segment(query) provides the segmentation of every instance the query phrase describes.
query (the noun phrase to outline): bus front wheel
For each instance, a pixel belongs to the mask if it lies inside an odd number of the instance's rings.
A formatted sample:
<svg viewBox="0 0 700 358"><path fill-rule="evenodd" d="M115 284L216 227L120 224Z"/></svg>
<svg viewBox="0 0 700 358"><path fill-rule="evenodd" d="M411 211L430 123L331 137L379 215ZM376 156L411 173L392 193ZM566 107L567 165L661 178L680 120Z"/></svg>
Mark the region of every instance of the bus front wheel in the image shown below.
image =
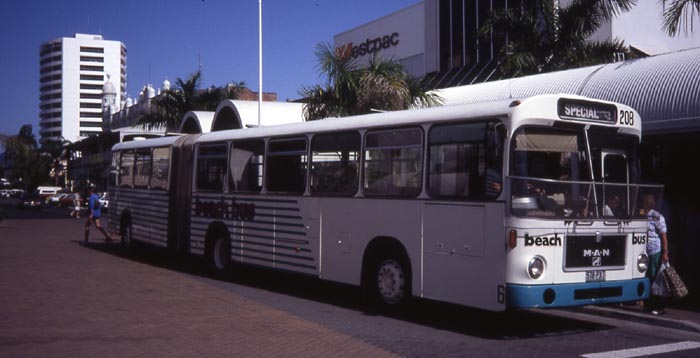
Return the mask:
<svg viewBox="0 0 700 358"><path fill-rule="evenodd" d="M403 306L406 302L410 293L409 286L410 284L407 266L404 260L394 257L386 257L375 261L370 270L367 274L365 282L365 288L366 302L372 307L393 308Z"/></svg>

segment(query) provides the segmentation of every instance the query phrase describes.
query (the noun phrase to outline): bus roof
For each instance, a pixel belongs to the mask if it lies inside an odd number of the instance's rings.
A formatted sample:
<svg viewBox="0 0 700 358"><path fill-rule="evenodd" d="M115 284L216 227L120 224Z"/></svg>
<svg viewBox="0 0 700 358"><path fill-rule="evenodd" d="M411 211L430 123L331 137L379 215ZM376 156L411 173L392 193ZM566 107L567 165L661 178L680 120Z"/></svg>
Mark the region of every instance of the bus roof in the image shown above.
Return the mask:
<svg viewBox="0 0 700 358"><path fill-rule="evenodd" d="M573 95L541 95L520 99L513 99L471 104L456 105L376 113L339 118L334 118L305 122L241 129L234 129L198 134L197 143L215 142L235 139L302 135L310 133L331 132L350 130L361 128L379 128L391 126L412 125L457 120L467 118L479 119L508 116L516 110L519 117L526 119L531 118L548 119L552 121L559 120L557 105L560 98L564 98L599 103L613 104L622 109L633 111L637 119L633 125L621 126L615 121L607 123L596 122L595 124L612 127L618 127L620 132L632 134L639 136L641 132L641 120L635 110L621 104ZM166 137L121 143L114 146L113 150L130 149L134 148L166 146L174 144L181 136ZM584 121L577 121L581 123L593 123Z"/></svg>

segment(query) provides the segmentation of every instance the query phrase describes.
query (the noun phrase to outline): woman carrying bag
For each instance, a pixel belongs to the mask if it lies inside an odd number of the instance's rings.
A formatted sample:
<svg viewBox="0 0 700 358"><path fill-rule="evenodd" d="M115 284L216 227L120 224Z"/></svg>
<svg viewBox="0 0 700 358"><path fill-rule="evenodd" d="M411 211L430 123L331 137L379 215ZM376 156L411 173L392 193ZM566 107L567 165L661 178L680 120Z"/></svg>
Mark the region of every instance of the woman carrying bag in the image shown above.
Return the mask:
<svg viewBox="0 0 700 358"><path fill-rule="evenodd" d="M655 197L651 194L645 194L642 199L642 207L647 218L648 222L648 230L646 251L649 258L649 267L647 271L647 276L653 285L660 270L661 266L669 261L668 251L667 228L665 219L663 215L655 210ZM644 302L644 310L655 315L660 315L665 313L663 306L663 297L652 293L647 301Z"/></svg>

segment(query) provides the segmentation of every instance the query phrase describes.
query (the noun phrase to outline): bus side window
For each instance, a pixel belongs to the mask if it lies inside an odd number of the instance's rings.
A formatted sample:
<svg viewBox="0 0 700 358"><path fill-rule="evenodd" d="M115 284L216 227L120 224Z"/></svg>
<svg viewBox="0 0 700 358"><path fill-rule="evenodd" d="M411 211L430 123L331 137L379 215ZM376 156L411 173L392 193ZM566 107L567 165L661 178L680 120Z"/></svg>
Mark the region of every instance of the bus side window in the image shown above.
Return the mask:
<svg viewBox="0 0 700 358"><path fill-rule="evenodd" d="M327 194L352 195L356 193L358 187L359 165L359 157L361 146L361 138L359 132L343 132L339 133L320 134L313 137L311 147L311 176L310 191L314 194Z"/></svg>
<svg viewBox="0 0 700 358"><path fill-rule="evenodd" d="M363 169L364 173L363 192L368 195L393 196L416 196L420 193L422 185L422 173L423 133L420 128L385 130L368 132L365 139L364 164Z"/></svg>
<svg viewBox="0 0 700 358"><path fill-rule="evenodd" d="M266 182L267 188L270 192L293 193L300 194L304 192L306 187L307 157L306 138L296 138L294 139L279 139L270 141L268 149Z"/></svg>
<svg viewBox="0 0 700 358"><path fill-rule="evenodd" d="M433 126L429 133L429 159L428 192L431 196L453 198L481 198L484 194L486 170L485 146L486 122L479 123L464 123Z"/></svg>
<svg viewBox="0 0 700 358"><path fill-rule="evenodd" d="M126 151L121 153L121 158L118 177L118 182L120 187L132 187L133 183L134 153L133 151Z"/></svg>
<svg viewBox="0 0 700 358"><path fill-rule="evenodd" d="M116 187L118 182L120 164L119 163L121 155L121 153L119 152L112 152L110 169L109 182L109 186L112 188Z"/></svg>
<svg viewBox="0 0 700 358"><path fill-rule="evenodd" d="M227 163L227 148L226 144L217 144L213 145L200 145L197 151L196 162L196 187L198 191L215 192L223 192L224 187Z"/></svg>
<svg viewBox="0 0 700 358"><path fill-rule="evenodd" d="M229 189L234 192L258 193L262 190L263 176L264 152L264 142L261 140L243 140L232 143L231 153L229 161Z"/></svg>
<svg viewBox="0 0 700 358"><path fill-rule="evenodd" d="M150 177L151 173L151 153L150 148L143 150L137 150L134 164L133 177L134 187L144 188L148 187Z"/></svg>
<svg viewBox="0 0 700 358"><path fill-rule="evenodd" d="M166 190L168 187L169 174L170 156L170 148L155 148L153 151L152 172L151 183L151 189L155 189Z"/></svg>

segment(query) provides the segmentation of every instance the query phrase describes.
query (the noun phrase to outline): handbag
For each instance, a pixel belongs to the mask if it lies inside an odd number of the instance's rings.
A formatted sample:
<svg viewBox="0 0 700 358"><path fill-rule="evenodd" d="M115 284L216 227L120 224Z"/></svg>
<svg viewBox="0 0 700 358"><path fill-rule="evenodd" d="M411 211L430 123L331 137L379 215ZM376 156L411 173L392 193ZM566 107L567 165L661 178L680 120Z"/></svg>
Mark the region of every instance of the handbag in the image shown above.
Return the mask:
<svg viewBox="0 0 700 358"><path fill-rule="evenodd" d="M673 295L671 291L670 292L670 287L667 283L666 277L663 273L666 269L666 264L662 264L659 269L655 278L651 286L651 295L655 296L664 297L672 297Z"/></svg>
<svg viewBox="0 0 700 358"><path fill-rule="evenodd" d="M670 264L666 263L663 265L667 266L659 273L664 276L664 280L667 286L668 290L674 298L683 298L688 294L688 290L686 286L674 268Z"/></svg>

